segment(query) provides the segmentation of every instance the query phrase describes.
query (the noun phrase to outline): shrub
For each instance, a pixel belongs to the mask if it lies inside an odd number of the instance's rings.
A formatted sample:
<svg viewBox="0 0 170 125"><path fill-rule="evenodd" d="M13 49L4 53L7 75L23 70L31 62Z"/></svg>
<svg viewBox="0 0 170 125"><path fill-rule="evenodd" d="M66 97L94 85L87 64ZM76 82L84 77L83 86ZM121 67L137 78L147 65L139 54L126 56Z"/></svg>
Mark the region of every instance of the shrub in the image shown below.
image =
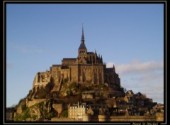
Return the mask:
<svg viewBox="0 0 170 125"><path fill-rule="evenodd" d="M68 110L64 110L61 114L61 117L68 117Z"/></svg>
<svg viewBox="0 0 170 125"><path fill-rule="evenodd" d="M32 117L30 115L29 108L27 108L22 112L24 113L18 114L17 113L14 119L14 121L25 121L26 119Z"/></svg>

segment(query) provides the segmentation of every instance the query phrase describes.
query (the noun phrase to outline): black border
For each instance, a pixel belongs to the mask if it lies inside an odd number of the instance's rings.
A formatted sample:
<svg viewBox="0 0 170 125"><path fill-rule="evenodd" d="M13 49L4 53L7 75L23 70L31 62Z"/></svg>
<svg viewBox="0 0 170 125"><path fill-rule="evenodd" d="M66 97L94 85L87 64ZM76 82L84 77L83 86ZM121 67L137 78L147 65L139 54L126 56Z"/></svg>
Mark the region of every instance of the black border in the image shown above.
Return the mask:
<svg viewBox="0 0 170 125"><path fill-rule="evenodd" d="M148 0L140 1L133 0L131 1L126 1L122 0L116 1L109 0L105 1L101 0L91 1L93 0L81 1L77 0L71 1L62 0L58 1L53 0L45 1L47 0L37 1L18 1L6 0L4 1L3 2L3 43L3 75L4 73L3 82L3 124L26 124L67 124L126 124L141 123L145 123L147 124L147 122L142 122L144 121L138 122L102 122L79 122L6 122L6 67L7 69L6 64L6 5L9 4L163 4L164 6L164 122L148 122L148 123L152 123L165 124L167 123L167 1L165 0L154 0L146 1Z"/></svg>

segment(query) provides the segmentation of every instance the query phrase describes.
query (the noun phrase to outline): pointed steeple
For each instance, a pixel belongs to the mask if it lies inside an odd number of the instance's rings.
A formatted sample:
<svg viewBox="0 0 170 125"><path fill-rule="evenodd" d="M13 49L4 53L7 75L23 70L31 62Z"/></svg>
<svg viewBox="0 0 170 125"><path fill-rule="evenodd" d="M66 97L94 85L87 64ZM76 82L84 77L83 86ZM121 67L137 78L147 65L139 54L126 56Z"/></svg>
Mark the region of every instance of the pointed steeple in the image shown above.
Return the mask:
<svg viewBox="0 0 170 125"><path fill-rule="evenodd" d="M83 23L82 26L82 34L81 39L81 43L84 43L85 39L84 38L84 32Z"/></svg>
<svg viewBox="0 0 170 125"><path fill-rule="evenodd" d="M87 50L85 44L84 29L82 24L82 30L81 43L79 47L79 53L81 49L81 53L82 51L87 52Z"/></svg>

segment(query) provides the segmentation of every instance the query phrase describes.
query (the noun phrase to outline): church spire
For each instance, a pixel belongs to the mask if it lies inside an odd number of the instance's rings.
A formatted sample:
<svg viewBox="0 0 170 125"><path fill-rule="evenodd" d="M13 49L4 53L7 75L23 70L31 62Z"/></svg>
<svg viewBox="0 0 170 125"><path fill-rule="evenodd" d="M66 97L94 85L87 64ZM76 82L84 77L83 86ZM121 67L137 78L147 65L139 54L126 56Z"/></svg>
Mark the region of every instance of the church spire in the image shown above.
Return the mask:
<svg viewBox="0 0 170 125"><path fill-rule="evenodd" d="M82 26L82 30L81 43L79 47L79 54L81 52L82 53L87 52L87 50L85 44L84 31L83 24Z"/></svg>
<svg viewBox="0 0 170 125"><path fill-rule="evenodd" d="M82 34L81 39L81 43L84 43L85 39L84 38L84 32L83 23L82 26Z"/></svg>

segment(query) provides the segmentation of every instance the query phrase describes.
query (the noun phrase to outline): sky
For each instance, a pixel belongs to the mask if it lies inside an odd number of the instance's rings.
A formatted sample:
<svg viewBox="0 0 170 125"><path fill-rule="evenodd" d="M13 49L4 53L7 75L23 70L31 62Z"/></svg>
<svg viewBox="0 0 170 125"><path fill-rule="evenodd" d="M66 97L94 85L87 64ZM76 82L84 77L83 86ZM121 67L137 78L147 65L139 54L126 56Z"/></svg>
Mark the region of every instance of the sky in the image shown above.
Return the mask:
<svg viewBox="0 0 170 125"><path fill-rule="evenodd" d="M144 94L149 98L152 98L154 102L163 103L164 101L164 81L163 77L164 67L164 45L163 12L163 4L7 4L6 9L6 66L6 103L7 107L18 104L19 100L25 97L32 88L34 78L37 72L42 72L50 69L53 64L60 64L63 57L64 58L72 58L77 57L78 48L80 44L82 25L83 24L85 35L85 43L88 51L97 51L97 53L102 55L104 61L108 67L112 67L114 65L121 80L121 86L129 90L133 90L134 93L140 92Z"/></svg>

